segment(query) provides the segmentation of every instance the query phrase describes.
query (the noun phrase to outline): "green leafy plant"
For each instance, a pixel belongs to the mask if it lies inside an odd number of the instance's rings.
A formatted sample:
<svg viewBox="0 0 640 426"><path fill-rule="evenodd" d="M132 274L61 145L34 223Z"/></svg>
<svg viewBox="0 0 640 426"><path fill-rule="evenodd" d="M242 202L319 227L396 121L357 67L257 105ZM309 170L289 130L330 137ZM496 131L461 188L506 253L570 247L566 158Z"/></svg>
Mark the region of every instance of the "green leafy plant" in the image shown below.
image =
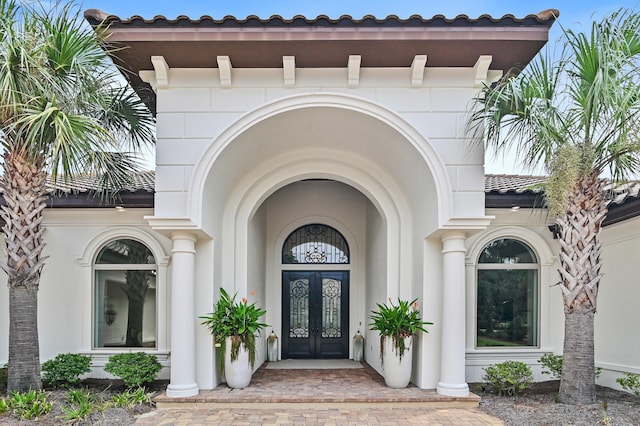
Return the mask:
<svg viewBox="0 0 640 426"><path fill-rule="evenodd" d="M4 399L0 399L0 414L2 414L8 411L9 409L9 407L7 401Z"/></svg>
<svg viewBox="0 0 640 426"><path fill-rule="evenodd" d="M128 389L138 387L146 383L153 381L158 373L162 368L155 355L148 354L143 352L132 352L130 353L122 353L110 356L108 363L105 366L104 370L122 379Z"/></svg>
<svg viewBox="0 0 640 426"><path fill-rule="evenodd" d="M223 355L225 350L225 338L231 337L231 361L237 360L241 343L244 345L249 352L249 360L252 367L255 365L255 334L269 325L260 322L260 318L266 314L266 311L256 307L254 303L248 304L246 298L242 298L241 302L236 301L237 293L231 296L222 288L220 290L221 295L212 312L199 318L203 320L202 324L208 328L215 339L216 347L220 347ZM224 355L219 357L221 370L224 370Z"/></svg>
<svg viewBox="0 0 640 426"><path fill-rule="evenodd" d="M47 400L47 395L45 392L38 390L31 390L26 392L21 392L15 391L11 392L5 404L15 417L26 420L33 420L50 412L54 403Z"/></svg>
<svg viewBox="0 0 640 426"><path fill-rule="evenodd" d="M377 304L378 309L372 312L370 317L372 321L369 325L371 329L380 332L380 353L382 358L384 347L384 338L389 337L393 339L395 349L401 359L405 351L404 338L414 335L420 332L429 333L423 326L434 324L422 320L418 306L417 298L410 302L405 300L398 299L397 305L389 298L389 304Z"/></svg>
<svg viewBox="0 0 640 426"><path fill-rule="evenodd" d="M79 381L80 375L90 372L91 357L80 354L67 353L57 355L54 359L46 361L42 364L43 378L45 382L55 387L69 387Z"/></svg>
<svg viewBox="0 0 640 426"><path fill-rule="evenodd" d="M621 385L623 389L632 393L637 396L640 396L640 374L629 373L625 373L625 377L620 377L616 379L616 382Z"/></svg>
<svg viewBox="0 0 640 426"><path fill-rule="evenodd" d="M69 390L67 393L67 405L62 407L65 414L64 419L70 422L77 422L85 419L93 412L96 407L96 405L99 401L98 397L85 390L80 389L76 390Z"/></svg>
<svg viewBox="0 0 640 426"><path fill-rule="evenodd" d="M542 374L550 374L555 379L560 379L562 372L563 356L551 353L546 353L538 360L543 366Z"/></svg>
<svg viewBox="0 0 640 426"><path fill-rule="evenodd" d="M529 366L522 362L509 360L485 368L485 375L484 380L493 387L493 388L501 396L505 395L512 396L531 386L533 382L533 375Z"/></svg>
<svg viewBox="0 0 640 426"><path fill-rule="evenodd" d="M114 406L129 409L136 405L145 404L152 404L153 393L147 392L144 387L140 387L136 389L130 389L124 392L113 395L111 400Z"/></svg>

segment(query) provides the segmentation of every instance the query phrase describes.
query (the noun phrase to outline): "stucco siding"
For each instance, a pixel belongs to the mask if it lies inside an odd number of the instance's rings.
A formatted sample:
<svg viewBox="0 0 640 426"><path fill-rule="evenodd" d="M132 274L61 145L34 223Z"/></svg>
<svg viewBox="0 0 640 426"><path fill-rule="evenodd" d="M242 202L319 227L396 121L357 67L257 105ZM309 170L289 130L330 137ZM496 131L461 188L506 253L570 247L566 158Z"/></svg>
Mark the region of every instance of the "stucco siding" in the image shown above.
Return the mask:
<svg viewBox="0 0 640 426"><path fill-rule="evenodd" d="M105 375L101 371L110 350L93 349L92 310L93 275L91 264L96 259L84 259L89 247L97 241L108 241L110 232L114 231L113 238L132 238L140 240L139 235L144 235L146 241L154 244L153 248L161 248L161 253L153 253L158 263L167 263L166 254L170 252L170 243L167 238L151 230L142 216L150 214L152 210L132 209L121 212L111 209L47 209L44 214L45 240L47 245L43 254L48 257L42 273L39 290L38 319L40 346L40 358L43 363L61 353L82 353L93 356L94 375ZM158 280L158 287L148 300L155 299L155 306L147 306L145 310L145 322L157 321L156 349L143 349L157 354L165 367L169 366L168 355L167 310L166 290L168 279ZM8 321L8 306L0 314L0 349L0 364L7 363ZM8 301L8 288L3 284L0 289L0 300ZM126 313L114 306L118 314L116 321L126 321ZM124 336L111 335L111 340L120 341ZM162 372L162 377L168 377L168 368ZM6 276L2 274L1 281L6 284Z"/></svg>
<svg viewBox="0 0 640 426"><path fill-rule="evenodd" d="M640 218L635 218L604 228L602 233L603 247L603 276L599 290L597 313L595 317L595 344L596 366L603 368L603 372L599 382L607 386L616 387L615 379L622 376L624 372L640 374L640 315L638 315L638 301L640 301L640 281L635 267L640 260Z"/></svg>

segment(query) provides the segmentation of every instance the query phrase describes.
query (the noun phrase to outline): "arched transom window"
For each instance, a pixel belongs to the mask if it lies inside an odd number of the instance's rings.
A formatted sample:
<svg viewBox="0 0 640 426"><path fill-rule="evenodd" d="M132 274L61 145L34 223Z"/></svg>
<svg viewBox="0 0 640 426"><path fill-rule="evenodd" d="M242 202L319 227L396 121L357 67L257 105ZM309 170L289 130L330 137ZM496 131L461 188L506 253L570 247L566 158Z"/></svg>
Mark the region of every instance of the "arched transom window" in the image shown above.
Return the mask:
<svg viewBox="0 0 640 426"><path fill-rule="evenodd" d="M478 259L477 272L476 347L499 347L538 346L538 320L539 264L536 255L529 246L519 240L506 238L494 240L485 246Z"/></svg>
<svg viewBox="0 0 640 426"><path fill-rule="evenodd" d="M335 229L329 226L320 224L311 224L300 227L290 234L283 245L282 254L282 264L348 264L350 261L349 247L343 235Z"/></svg>
<svg viewBox="0 0 640 426"><path fill-rule="evenodd" d="M144 243L131 239L118 239L106 243L100 250L94 261L94 284L93 346L97 348L140 347L155 348L157 344L156 289L156 260L150 249Z"/></svg>

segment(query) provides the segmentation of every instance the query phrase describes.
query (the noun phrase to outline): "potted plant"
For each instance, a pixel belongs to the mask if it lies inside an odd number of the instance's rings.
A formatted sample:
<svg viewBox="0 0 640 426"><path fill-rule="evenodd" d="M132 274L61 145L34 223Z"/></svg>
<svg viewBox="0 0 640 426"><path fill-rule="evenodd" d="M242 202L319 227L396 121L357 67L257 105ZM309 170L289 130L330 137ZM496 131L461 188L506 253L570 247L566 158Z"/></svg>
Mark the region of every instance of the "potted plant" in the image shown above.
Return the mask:
<svg viewBox="0 0 640 426"><path fill-rule="evenodd" d="M380 333L380 349L384 379L387 386L394 388L403 388L407 386L411 376L413 336L419 332L429 333L423 326L433 324L422 320L416 298L411 302L399 299L395 305L389 297L389 304L377 304L378 310L372 311L371 318L372 322L369 326Z"/></svg>
<svg viewBox="0 0 640 426"><path fill-rule="evenodd" d="M221 287L220 291L221 295L215 306L213 312L199 318L205 320L201 323L206 326L215 338L215 346L221 348L222 354L219 358L221 371L225 374L227 385L232 388L243 388L249 385L256 357L255 334L268 325L260 322L259 318L266 314L264 310L257 308L254 303L248 304L245 297L240 302L236 302L237 293L231 296Z"/></svg>

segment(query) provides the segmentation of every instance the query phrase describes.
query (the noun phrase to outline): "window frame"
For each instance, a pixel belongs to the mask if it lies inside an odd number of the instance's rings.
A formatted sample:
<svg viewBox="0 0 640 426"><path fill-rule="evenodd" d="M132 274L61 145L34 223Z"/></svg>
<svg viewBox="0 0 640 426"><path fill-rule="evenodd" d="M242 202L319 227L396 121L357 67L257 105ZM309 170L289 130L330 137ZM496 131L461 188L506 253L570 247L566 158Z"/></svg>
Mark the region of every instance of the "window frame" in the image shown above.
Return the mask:
<svg viewBox="0 0 640 426"><path fill-rule="evenodd" d="M137 227L116 227L104 231L96 235L87 244L78 260L83 270L82 288L83 300L83 308L82 352L94 357L94 364L97 368L105 365L109 356L115 353L138 351L156 354L163 363L168 359L169 352L169 326L170 316L168 301L168 267L170 260L166 250L156 237ZM94 333L95 301L94 297L95 287L95 270L104 270L103 265L112 270L138 269L142 270L151 268L156 270L156 347L94 347ZM128 239L138 241L149 249L155 258L156 264L96 264L95 262L100 251L107 243L120 239Z"/></svg>
<svg viewBox="0 0 640 426"><path fill-rule="evenodd" d="M325 223L316 222L318 223L309 223L296 228L285 238L281 248L281 257L280 262L283 266L286 265L334 265L332 266L349 265L351 262L351 251L348 240L346 238L339 230L332 226ZM340 251L346 256L346 262L286 262L285 259L286 256L285 251L289 241L293 238L295 234L307 228L315 227L313 226L318 226L326 228L337 235L344 244L345 249ZM339 250L338 246L324 242L322 244L332 247L335 249ZM302 244L312 244L312 240L308 240L301 243Z"/></svg>
<svg viewBox="0 0 640 426"><path fill-rule="evenodd" d="M143 271L154 271L156 279L155 288L156 293L155 298L155 346L119 346L116 348L129 351L134 350L141 350L145 348L150 350L154 350L158 348L158 337L159 309L157 293L158 289L158 265L156 257L153 253L148 245L136 238L122 237L110 239L102 244L98 249L94 258L92 269L93 273L92 292L92 314L91 319L92 325L91 346L92 350L99 350L110 349L113 347L107 346L97 346L96 343L97 338L96 333L96 322L98 319L96 309L96 271L128 271L132 270ZM153 255L155 263L139 263L135 264L115 263L97 263L98 257L103 249L109 244L120 240L131 240L143 245Z"/></svg>
<svg viewBox="0 0 640 426"><path fill-rule="evenodd" d="M540 329L541 311L540 307L541 299L541 272L539 256L531 245L519 238L509 237L498 237L490 240L484 244L479 252L476 260L474 289L475 293L474 314L474 327L473 331L474 341L474 349L478 350L493 349L499 350L504 348L513 349L536 349L540 348ZM498 270L502 271L509 270L519 270L536 271L535 277L536 281L535 286L535 304L534 308L535 314L535 337L536 345L497 346L478 346L478 295L478 272L481 270ZM487 247L492 243L501 240L511 240L516 241L525 246L532 252L538 262L535 263L480 263L479 258Z"/></svg>
<svg viewBox="0 0 640 426"><path fill-rule="evenodd" d="M466 342L467 362L473 365L481 360L470 354L485 354L489 356L506 356L510 353L516 356L516 354L531 353L539 354L549 351L551 335L549 331L550 322L549 313L549 305L551 282L552 266L556 259L548 243L541 235L526 227L520 226L502 226L491 229L475 238L470 239L466 257L466 275L467 279L466 298L467 309L466 330ZM477 347L477 273L479 265L494 266L498 264L482 264L478 263L480 257L487 244L500 239L514 239L528 246L538 259L537 318L538 327L537 334L537 346L491 346ZM526 269L529 264L508 264L511 266ZM546 231L546 226L541 226L541 232Z"/></svg>

